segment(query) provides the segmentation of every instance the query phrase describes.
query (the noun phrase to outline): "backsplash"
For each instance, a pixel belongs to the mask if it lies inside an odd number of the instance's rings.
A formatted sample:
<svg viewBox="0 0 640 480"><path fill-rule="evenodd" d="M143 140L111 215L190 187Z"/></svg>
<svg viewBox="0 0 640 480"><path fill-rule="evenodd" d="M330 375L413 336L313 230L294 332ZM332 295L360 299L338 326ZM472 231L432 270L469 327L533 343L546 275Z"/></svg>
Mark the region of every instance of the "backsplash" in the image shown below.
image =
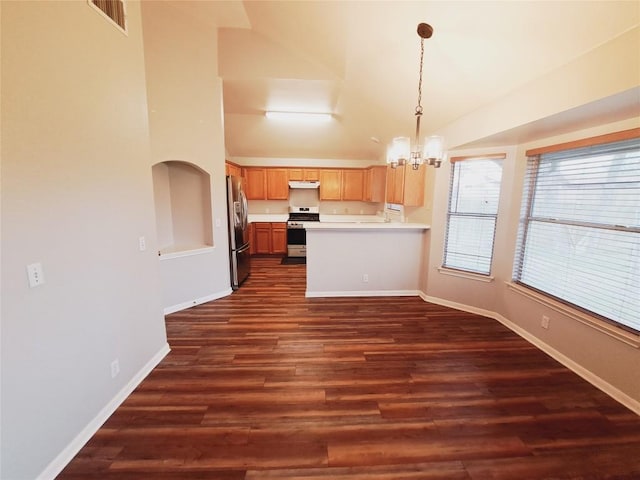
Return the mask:
<svg viewBox="0 0 640 480"><path fill-rule="evenodd" d="M319 205L321 214L375 215L378 211L382 211L383 203L376 203L353 201L320 201ZM249 214L284 214L289 212L289 201L281 200L249 200ZM310 205L296 205L299 206L312 206Z"/></svg>

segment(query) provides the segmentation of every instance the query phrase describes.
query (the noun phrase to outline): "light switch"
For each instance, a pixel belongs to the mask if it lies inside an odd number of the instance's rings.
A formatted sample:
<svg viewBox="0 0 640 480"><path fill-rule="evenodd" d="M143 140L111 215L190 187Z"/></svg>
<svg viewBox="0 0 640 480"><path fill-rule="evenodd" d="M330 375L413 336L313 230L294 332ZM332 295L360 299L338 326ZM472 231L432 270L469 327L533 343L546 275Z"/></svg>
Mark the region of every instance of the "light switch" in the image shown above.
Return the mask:
<svg viewBox="0 0 640 480"><path fill-rule="evenodd" d="M140 236L139 239L139 251L145 251L146 249L146 240L144 236Z"/></svg>

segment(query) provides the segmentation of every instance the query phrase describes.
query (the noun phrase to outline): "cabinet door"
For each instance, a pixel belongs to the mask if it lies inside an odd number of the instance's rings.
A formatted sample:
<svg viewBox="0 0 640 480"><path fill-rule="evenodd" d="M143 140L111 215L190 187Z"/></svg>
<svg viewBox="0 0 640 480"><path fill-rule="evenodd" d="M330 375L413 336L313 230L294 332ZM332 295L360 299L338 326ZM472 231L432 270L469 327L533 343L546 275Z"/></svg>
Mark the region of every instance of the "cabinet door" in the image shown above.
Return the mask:
<svg viewBox="0 0 640 480"><path fill-rule="evenodd" d="M271 253L278 254L287 254L287 238L286 223L271 223L271 232L272 248Z"/></svg>
<svg viewBox="0 0 640 480"><path fill-rule="evenodd" d="M303 180L308 181L316 181L320 180L319 171L318 169L306 169L306 167L303 171Z"/></svg>
<svg viewBox="0 0 640 480"><path fill-rule="evenodd" d="M422 163L416 171L410 166L405 166L404 179L404 188L402 202L404 206L422 206L424 203L425 189L426 165Z"/></svg>
<svg viewBox="0 0 640 480"><path fill-rule="evenodd" d="M304 176L303 169L299 168L289 168L288 170L289 176L289 180L296 181L300 181L304 180Z"/></svg>
<svg viewBox="0 0 640 480"><path fill-rule="evenodd" d="M394 186L393 191L393 198L392 203L397 204L403 204L404 194L404 185L406 166L398 166L395 170Z"/></svg>
<svg viewBox="0 0 640 480"><path fill-rule="evenodd" d="M254 224L250 222L249 226L249 230L250 246L250 255L252 255L256 254L256 241Z"/></svg>
<svg viewBox="0 0 640 480"><path fill-rule="evenodd" d="M229 162L225 162L225 167L226 175L230 175L238 177L242 177L242 168L239 166Z"/></svg>
<svg viewBox="0 0 640 480"><path fill-rule="evenodd" d="M369 176L368 183L368 195L365 201L376 202L385 202L386 166L375 166L368 169Z"/></svg>
<svg viewBox="0 0 640 480"><path fill-rule="evenodd" d="M364 174L364 170L360 169L345 169L342 173L342 193L341 198L345 201L363 201Z"/></svg>
<svg viewBox="0 0 640 480"><path fill-rule="evenodd" d="M255 250L255 254L267 254L271 253L271 224L266 222L258 222L254 224Z"/></svg>
<svg viewBox="0 0 640 480"><path fill-rule="evenodd" d="M287 200L289 192L288 184L289 174L288 170L285 168L266 168L267 188L267 199L272 200Z"/></svg>
<svg viewBox="0 0 640 480"><path fill-rule="evenodd" d="M264 168L245 168L245 193L248 200L263 200L267 198L266 191L266 174Z"/></svg>
<svg viewBox="0 0 640 480"><path fill-rule="evenodd" d="M322 169L319 174L320 182L320 200L341 200L342 174L342 170L336 169Z"/></svg>
<svg viewBox="0 0 640 480"><path fill-rule="evenodd" d="M386 170L386 203L393 203L394 199L395 191L395 180L397 169L393 169L389 165Z"/></svg>

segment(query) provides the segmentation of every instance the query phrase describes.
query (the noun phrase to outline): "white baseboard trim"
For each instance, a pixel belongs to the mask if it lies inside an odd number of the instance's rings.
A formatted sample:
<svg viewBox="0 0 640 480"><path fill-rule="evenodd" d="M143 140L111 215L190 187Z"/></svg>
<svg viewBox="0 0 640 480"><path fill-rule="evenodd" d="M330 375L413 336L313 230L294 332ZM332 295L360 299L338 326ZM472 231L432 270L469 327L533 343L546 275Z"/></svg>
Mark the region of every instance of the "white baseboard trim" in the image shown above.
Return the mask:
<svg viewBox="0 0 640 480"><path fill-rule="evenodd" d="M230 288L226 290L202 297L197 298L190 301L180 303L175 305L169 306L164 308L164 315L166 315L180 311L198 305L221 298L225 297L231 294L234 291Z"/></svg>
<svg viewBox="0 0 640 480"><path fill-rule="evenodd" d="M360 291L311 291L307 290L304 295L308 298L329 297L362 297L385 296L421 296L421 292L416 290L382 290Z"/></svg>
<svg viewBox="0 0 640 480"><path fill-rule="evenodd" d="M115 411L170 351L169 343L165 343L162 347L136 374L90 422L38 476L36 480L52 480L58 475Z"/></svg>
<svg viewBox="0 0 640 480"><path fill-rule="evenodd" d="M421 292L420 297L427 302L445 306L495 319L518 335L544 352L594 386L602 391L628 408L638 415L640 415L640 402L629 396L601 378L522 328L500 314L487 310L434 297L428 296Z"/></svg>

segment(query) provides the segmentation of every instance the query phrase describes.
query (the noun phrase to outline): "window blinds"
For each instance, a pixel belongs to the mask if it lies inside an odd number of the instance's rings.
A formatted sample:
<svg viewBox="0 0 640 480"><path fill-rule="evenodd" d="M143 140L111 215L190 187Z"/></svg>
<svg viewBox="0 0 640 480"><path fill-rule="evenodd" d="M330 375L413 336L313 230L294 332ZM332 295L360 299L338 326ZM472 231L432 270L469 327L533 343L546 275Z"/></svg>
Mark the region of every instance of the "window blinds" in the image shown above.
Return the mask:
<svg viewBox="0 0 640 480"><path fill-rule="evenodd" d="M640 138L635 138L618 142L541 154L529 157L528 162L514 274L515 281L549 295L559 300L605 318L636 332L640 332Z"/></svg>
<svg viewBox="0 0 640 480"><path fill-rule="evenodd" d="M453 162L452 169L443 266L450 268L483 274L490 274L502 172L502 158L476 158Z"/></svg>

